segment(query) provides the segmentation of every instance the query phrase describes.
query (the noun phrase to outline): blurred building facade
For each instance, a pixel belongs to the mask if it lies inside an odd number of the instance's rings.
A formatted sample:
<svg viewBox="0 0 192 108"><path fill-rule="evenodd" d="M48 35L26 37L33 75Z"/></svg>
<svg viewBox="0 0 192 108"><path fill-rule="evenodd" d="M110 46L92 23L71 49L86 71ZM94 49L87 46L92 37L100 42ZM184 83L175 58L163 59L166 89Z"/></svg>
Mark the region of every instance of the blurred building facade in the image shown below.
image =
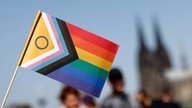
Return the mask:
<svg viewBox="0 0 192 108"><path fill-rule="evenodd" d="M166 77L169 81L171 85L175 100L180 101L178 102L191 103L192 101L192 70L188 69L180 69L176 70L172 69L173 70L168 70L166 74Z"/></svg>

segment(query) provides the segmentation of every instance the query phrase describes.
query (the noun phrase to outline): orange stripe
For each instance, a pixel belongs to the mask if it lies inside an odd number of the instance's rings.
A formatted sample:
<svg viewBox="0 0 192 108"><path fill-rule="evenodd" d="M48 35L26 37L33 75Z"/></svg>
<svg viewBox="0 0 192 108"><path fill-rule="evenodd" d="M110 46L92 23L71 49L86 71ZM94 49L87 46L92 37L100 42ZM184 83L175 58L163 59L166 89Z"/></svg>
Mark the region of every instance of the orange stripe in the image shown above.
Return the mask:
<svg viewBox="0 0 192 108"><path fill-rule="evenodd" d="M113 62L115 55L115 54L105 49L98 46L87 41L73 35L72 34L72 39L76 47L80 48L89 52L102 58L107 60L111 62Z"/></svg>
<svg viewBox="0 0 192 108"><path fill-rule="evenodd" d="M74 35L80 38L90 42L103 48L109 51L111 51L111 52L116 54L119 47L118 45L114 43L99 36L88 31L78 27L67 22L66 23L66 24L70 33L70 35Z"/></svg>

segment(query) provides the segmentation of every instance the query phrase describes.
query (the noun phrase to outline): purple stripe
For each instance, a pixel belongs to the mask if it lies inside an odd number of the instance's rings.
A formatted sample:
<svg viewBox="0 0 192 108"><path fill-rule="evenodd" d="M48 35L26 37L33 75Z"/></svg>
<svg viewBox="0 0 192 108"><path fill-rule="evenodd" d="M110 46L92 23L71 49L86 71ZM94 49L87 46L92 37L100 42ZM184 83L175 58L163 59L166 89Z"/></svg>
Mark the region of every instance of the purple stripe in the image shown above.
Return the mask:
<svg viewBox="0 0 192 108"><path fill-rule="evenodd" d="M101 89L99 89L87 83L77 79L68 75L63 73L56 70L56 71L53 72L47 75L47 76L63 83L73 87L81 90L94 96L99 97L101 92Z"/></svg>
<svg viewBox="0 0 192 108"><path fill-rule="evenodd" d="M59 47L59 51L55 52L54 54L50 55L43 59L35 63L30 65L30 66L27 67L27 69L31 69L39 65L52 59L53 58L54 58L63 53L64 53L64 51L61 44L60 39L58 35L55 27L50 15L46 14L46 15L48 19L52 29L55 37L58 45Z"/></svg>

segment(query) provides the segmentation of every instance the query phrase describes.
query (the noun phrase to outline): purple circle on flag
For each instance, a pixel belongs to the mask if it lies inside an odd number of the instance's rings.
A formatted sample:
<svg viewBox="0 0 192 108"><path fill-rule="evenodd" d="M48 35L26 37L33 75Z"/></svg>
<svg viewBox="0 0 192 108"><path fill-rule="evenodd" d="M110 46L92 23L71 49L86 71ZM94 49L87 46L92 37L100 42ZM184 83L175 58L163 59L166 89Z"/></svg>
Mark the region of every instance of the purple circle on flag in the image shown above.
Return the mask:
<svg viewBox="0 0 192 108"><path fill-rule="evenodd" d="M43 50L47 48L49 43L47 38L44 36L38 36L35 40L35 45L38 49ZM38 45L38 41L40 39L42 39L47 43L43 46Z"/></svg>

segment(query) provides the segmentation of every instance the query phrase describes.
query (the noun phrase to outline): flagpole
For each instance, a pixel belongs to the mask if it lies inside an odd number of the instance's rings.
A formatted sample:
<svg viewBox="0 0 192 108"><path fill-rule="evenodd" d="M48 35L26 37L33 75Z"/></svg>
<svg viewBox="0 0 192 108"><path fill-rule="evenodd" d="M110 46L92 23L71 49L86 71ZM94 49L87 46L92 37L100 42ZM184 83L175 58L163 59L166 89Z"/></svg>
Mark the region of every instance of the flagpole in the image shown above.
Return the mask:
<svg viewBox="0 0 192 108"><path fill-rule="evenodd" d="M15 78L18 72L19 65L20 66L21 66L23 59L28 47L33 34L36 26L37 26L38 21L40 18L42 14L42 11L38 11L36 18L31 30L26 44L22 53L18 62L18 64L12 77L11 81L7 90L3 101L0 108L4 108L4 106L10 92L12 86Z"/></svg>
<svg viewBox="0 0 192 108"><path fill-rule="evenodd" d="M8 88L4 97L4 99L2 103L0 108L4 108L4 106L8 97L9 94L14 81L16 76L17 75L19 66L17 66L13 75L10 83Z"/></svg>

